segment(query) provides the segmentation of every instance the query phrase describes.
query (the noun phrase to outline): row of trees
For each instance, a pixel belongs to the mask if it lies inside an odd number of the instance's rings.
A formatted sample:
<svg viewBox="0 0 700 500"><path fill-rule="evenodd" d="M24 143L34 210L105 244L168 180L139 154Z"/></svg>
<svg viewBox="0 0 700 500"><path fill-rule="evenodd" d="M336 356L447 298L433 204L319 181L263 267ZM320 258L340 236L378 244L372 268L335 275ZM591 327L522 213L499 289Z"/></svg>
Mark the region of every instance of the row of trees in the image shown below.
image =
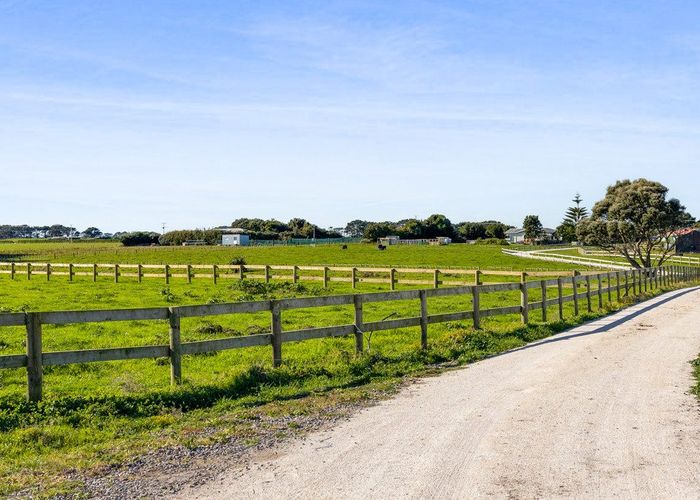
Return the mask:
<svg viewBox="0 0 700 500"><path fill-rule="evenodd" d="M81 232L77 231L75 227L58 224L47 226L34 226L23 224L25 225L0 225L0 239L43 238L100 238L103 234L97 227L90 227Z"/></svg>
<svg viewBox="0 0 700 500"><path fill-rule="evenodd" d="M346 233L353 237L359 237L374 241L379 238L391 235L396 235L404 239L427 239L442 236L449 237L456 241L460 241L484 239L503 239L507 230L512 227L497 221L471 222L462 222L454 225L446 216L440 214L434 214L425 219L410 218L394 222L390 221L376 222L361 220L354 220L348 223L345 228Z"/></svg>
<svg viewBox="0 0 700 500"><path fill-rule="evenodd" d="M252 239L267 240L274 240L322 238L338 238L343 235L335 231L324 229L302 218L292 218L286 223L273 219L269 219L265 220L257 218L240 218L235 220L231 223L231 227L245 229Z"/></svg>

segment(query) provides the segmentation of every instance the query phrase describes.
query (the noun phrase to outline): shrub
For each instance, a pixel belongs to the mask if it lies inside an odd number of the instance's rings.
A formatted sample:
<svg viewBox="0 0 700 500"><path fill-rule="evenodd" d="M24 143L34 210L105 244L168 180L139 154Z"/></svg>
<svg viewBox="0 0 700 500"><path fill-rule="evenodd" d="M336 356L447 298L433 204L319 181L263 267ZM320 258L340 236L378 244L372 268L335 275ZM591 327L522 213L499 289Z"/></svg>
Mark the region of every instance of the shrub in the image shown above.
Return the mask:
<svg viewBox="0 0 700 500"><path fill-rule="evenodd" d="M146 246L156 244L158 244L159 240L159 234L152 232L133 232L129 233L121 234L120 239L121 243L125 246Z"/></svg>

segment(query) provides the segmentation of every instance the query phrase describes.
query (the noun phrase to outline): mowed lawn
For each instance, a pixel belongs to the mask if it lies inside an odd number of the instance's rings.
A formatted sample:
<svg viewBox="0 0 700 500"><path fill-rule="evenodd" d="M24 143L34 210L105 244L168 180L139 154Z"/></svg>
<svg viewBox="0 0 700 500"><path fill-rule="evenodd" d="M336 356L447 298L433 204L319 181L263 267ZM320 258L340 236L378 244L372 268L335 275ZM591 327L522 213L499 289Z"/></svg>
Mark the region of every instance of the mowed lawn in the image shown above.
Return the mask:
<svg viewBox="0 0 700 500"><path fill-rule="evenodd" d="M541 323L541 312L531 312L531 325L524 329L517 314L483 320L481 330L474 330L470 321L439 324L429 326L429 349L421 352L419 328L384 331L364 335L365 354L356 356L353 337L284 343L282 368L272 368L272 348L268 346L183 357L183 386L170 387L168 358L45 367L44 373L45 401L37 406L24 403L27 376L24 369L0 370L0 495L41 483L41 492L57 492L76 486L65 481L64 472L70 468L89 469L121 461L146 450L165 445L195 446L239 436L242 424L273 408L275 413L322 411L342 398L360 400L373 390L395 386L406 376L420 374L437 365L467 363L548 335L619 306L605 299L604 309L573 319L572 303L566 304L566 322ZM12 255L30 261L78 262L109 261L152 263L223 263L242 254L248 263L287 264L379 264L397 266L389 257L393 256L409 267L431 266L515 269L558 269L569 275L570 266L517 259L501 254L500 247L457 245L445 247L396 247L380 253L371 245L352 245L346 252L337 247L292 247L229 249L214 247L123 249L112 244L5 243L0 246L6 257L11 247L23 250ZM0 309L5 312L169 306L362 292L387 291L388 285L363 283L354 291L349 284L332 282L327 290L315 282L224 280L218 281L173 279L167 286L163 280L124 278L118 284L106 276L93 283L89 277L78 277L70 283L64 275L47 280L37 276L30 281L19 274L13 282L8 275L0 275ZM168 343L168 324L163 321L129 321L61 326L43 326L44 352ZM270 313L258 313L186 319L182 322L182 342L270 332ZM282 316L284 330L354 323L352 305L285 311ZM419 301L376 302L365 306L365 322L419 315ZM472 310L471 295L428 299L429 314ZM24 353L24 328L0 327L0 355ZM519 305L519 292L498 292L481 295L481 308ZM531 289L530 302L540 300L539 292ZM556 317L555 307L549 309L550 320ZM518 277L493 277L503 282Z"/></svg>

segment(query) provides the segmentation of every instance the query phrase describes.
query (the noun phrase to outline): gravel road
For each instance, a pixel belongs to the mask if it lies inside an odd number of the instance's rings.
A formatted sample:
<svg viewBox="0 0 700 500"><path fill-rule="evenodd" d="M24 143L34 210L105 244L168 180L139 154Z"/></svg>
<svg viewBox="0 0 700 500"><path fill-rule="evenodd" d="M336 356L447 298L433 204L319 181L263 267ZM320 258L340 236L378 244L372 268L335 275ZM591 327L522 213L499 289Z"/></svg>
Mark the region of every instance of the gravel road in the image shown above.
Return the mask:
<svg viewBox="0 0 700 500"><path fill-rule="evenodd" d="M244 468L234 466L214 482L181 491L180 498L536 498L567 497L700 498L700 408L695 397L688 392L693 382L690 361L700 353L700 289L673 292L526 347L409 386L396 397L362 411L333 428L258 456Z"/></svg>

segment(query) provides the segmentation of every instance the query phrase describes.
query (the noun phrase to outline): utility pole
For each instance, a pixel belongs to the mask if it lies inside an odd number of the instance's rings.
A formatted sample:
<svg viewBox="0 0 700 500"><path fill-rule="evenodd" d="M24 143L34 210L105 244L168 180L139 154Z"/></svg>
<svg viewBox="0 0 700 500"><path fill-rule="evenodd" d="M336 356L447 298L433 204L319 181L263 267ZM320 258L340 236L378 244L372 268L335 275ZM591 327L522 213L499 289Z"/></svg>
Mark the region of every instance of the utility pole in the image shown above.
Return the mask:
<svg viewBox="0 0 700 500"><path fill-rule="evenodd" d="M165 234L166 224L167 223L163 222L161 223L162 227L162 234Z"/></svg>

